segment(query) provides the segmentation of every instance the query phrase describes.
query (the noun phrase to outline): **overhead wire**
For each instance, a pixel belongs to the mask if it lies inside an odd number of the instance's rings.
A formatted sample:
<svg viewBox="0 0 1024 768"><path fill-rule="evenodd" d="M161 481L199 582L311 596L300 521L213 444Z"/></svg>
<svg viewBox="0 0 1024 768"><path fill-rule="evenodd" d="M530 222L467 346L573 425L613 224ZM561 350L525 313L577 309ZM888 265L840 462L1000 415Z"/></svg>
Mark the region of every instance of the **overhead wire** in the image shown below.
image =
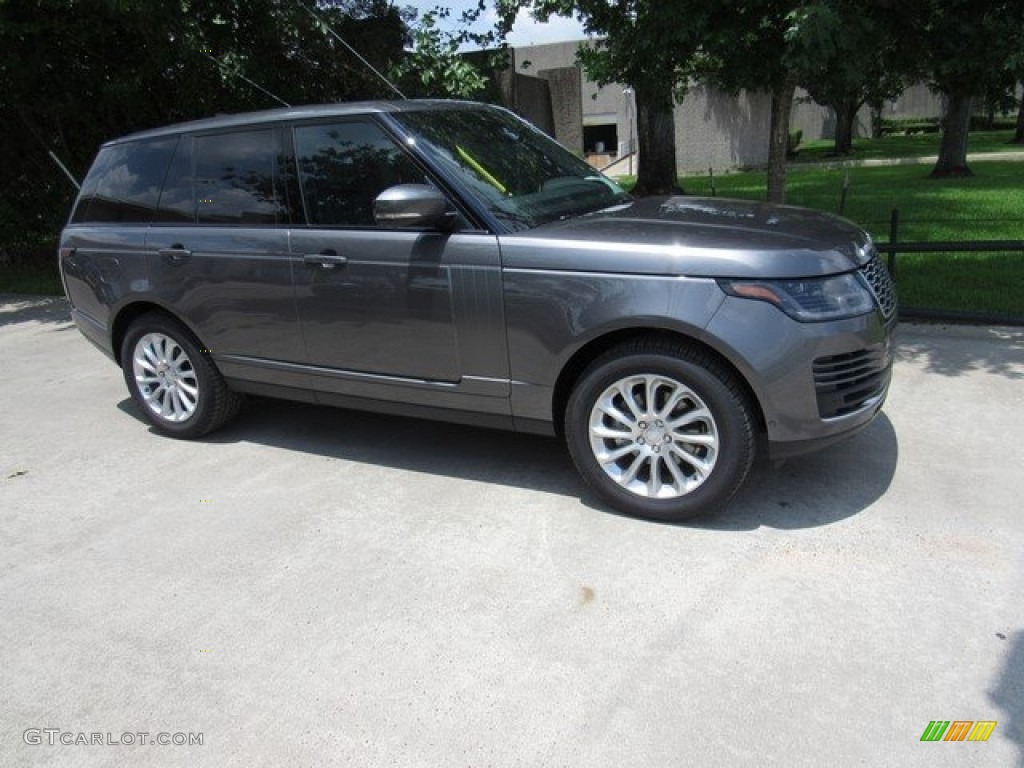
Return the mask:
<svg viewBox="0 0 1024 768"><path fill-rule="evenodd" d="M348 43L328 24L308 6L303 3L301 7L305 9L317 22L328 33L341 44L403 100L407 98L392 82L382 74L354 48Z"/></svg>
<svg viewBox="0 0 1024 768"><path fill-rule="evenodd" d="M261 92L272 98L287 108L293 106L262 86L250 79L240 72L232 72L247 83ZM222 62L218 59L205 51L200 51L201 54L217 64L219 68L223 66Z"/></svg>

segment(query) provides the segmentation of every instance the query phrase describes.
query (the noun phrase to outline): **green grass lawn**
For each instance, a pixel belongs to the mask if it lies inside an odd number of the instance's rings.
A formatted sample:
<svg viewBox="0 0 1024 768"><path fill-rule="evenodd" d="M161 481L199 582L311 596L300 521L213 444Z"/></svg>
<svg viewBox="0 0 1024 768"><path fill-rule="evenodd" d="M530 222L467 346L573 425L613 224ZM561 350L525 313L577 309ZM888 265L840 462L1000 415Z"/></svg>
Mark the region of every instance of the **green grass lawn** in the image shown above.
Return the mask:
<svg viewBox="0 0 1024 768"><path fill-rule="evenodd" d="M839 157L833 155L834 142L830 139L807 141L801 143L798 154L793 164L824 162L849 159L859 160L864 159L899 158L933 156L938 154L941 138L940 134L897 135L885 136L877 139L865 138L854 138L852 155ZM1011 151L1024 151L1024 145L1008 144L1013 135L1013 130L974 131L969 135L968 153L987 153Z"/></svg>
<svg viewBox="0 0 1024 768"><path fill-rule="evenodd" d="M929 165L914 165L828 169L791 166L787 174L787 203L838 214L844 180L848 176L849 184L844 215L867 229L879 240L888 240L891 211L897 208L900 219L899 240L989 240L1024 239L1024 162L987 161L973 165L974 177L947 179L931 179ZM767 176L763 171L720 174L714 179L717 196L764 200ZM679 179L688 194L705 195L712 193L709 177L705 174Z"/></svg>
<svg viewBox="0 0 1024 768"><path fill-rule="evenodd" d="M892 210L899 210L898 241L1024 240L1024 162L988 160L972 164L974 177L932 180L930 164L839 168L825 168L792 162L787 173L787 203L838 214L844 181L849 181L843 215L867 229L878 242L888 242ZM902 303L909 307L992 313L1024 317L1024 253L952 253L948 254L902 254L897 256L897 282ZM922 156L937 153L939 136L932 134L857 140L857 158ZM766 193L766 173L762 171L716 174L714 182L716 196L763 200ZM982 152L1021 151L1023 147L1007 144L1011 131L993 131L971 134L970 150ZM681 177L679 181L689 195L711 195L711 178L706 174ZM814 150L822 161L830 142L817 142ZM813 155L801 151L801 160L813 159Z"/></svg>
<svg viewBox="0 0 1024 768"><path fill-rule="evenodd" d="M889 240L891 210L899 210L899 241L1024 240L1024 162L990 161L973 165L974 177L951 179L930 179L930 166L914 165L831 169L791 166L787 175L787 203L838 213L843 179L849 174L845 215L869 231L881 243ZM1024 318L1024 253L897 254L897 282L901 303L906 307L993 313ZM764 200L766 185L765 172L745 172L715 177L717 195ZM710 194L710 179L705 175L680 179L689 194Z"/></svg>
<svg viewBox="0 0 1024 768"><path fill-rule="evenodd" d="M901 305L906 308L949 310L960 312L981 312L1024 319L1024 253L904 254L897 256L896 282Z"/></svg>
<svg viewBox="0 0 1024 768"><path fill-rule="evenodd" d="M50 268L20 267L0 266L0 293L10 293L30 295L63 295L63 287L57 270L56 263Z"/></svg>

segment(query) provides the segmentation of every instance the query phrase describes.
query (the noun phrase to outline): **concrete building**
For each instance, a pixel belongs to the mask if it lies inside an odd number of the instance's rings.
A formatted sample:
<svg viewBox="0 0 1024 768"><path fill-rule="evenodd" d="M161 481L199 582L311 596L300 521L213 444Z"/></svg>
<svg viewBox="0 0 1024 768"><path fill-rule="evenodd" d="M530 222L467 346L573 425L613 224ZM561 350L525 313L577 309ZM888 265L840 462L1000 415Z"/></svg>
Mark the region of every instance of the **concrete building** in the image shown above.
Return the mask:
<svg viewBox="0 0 1024 768"><path fill-rule="evenodd" d="M621 84L597 85L576 65L576 51L586 40L513 48L510 70L500 76L504 102L558 139L562 144L586 157L595 166L617 175L635 173L638 160L630 149L635 147L635 104L632 92ZM690 90L675 111L677 172L721 171L767 164L771 98L766 92L741 92L738 97L698 85ZM804 92L798 91L790 129L802 131L804 139L833 138L836 119L830 109L813 103ZM884 116L936 117L942 114L941 99L924 86L914 86L885 108ZM858 116L854 135L866 135L870 130L870 111L864 107Z"/></svg>

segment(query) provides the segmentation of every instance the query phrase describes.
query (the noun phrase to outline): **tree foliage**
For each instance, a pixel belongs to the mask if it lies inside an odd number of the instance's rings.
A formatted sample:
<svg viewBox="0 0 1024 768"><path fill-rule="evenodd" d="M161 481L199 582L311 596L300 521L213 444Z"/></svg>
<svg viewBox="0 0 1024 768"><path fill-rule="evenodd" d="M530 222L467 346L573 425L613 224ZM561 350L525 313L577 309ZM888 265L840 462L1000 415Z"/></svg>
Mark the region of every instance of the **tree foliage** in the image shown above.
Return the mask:
<svg viewBox="0 0 1024 768"><path fill-rule="evenodd" d="M939 156L932 176L955 176L972 174L967 164L968 132L973 100L1012 87L1014 77L1008 76L1019 64L1024 45L1024 3L1016 0L892 0L880 0L898 14L905 31L902 43L918 57L933 87L945 96L947 105Z"/></svg>
<svg viewBox="0 0 1024 768"><path fill-rule="evenodd" d="M869 0L830 0L821 4L816 15L816 54L805 59L798 82L817 103L832 108L836 121L834 140L836 155L849 154L852 150L853 126L858 111L865 104L878 105L899 95L916 70L916 62L901 43L902 27L897 17L888 9Z"/></svg>
<svg viewBox="0 0 1024 768"><path fill-rule="evenodd" d="M440 98L482 98L492 84L489 73L504 67L507 61L507 50L496 29L476 31L474 26L486 10L486 0L478 0L476 5L462 12L451 30L442 29L441 22L452 20L452 10L443 6L436 7L420 15L412 27L412 48L390 74L401 83L402 91L411 97ZM470 56L461 51L466 46L489 50Z"/></svg>
<svg viewBox="0 0 1024 768"><path fill-rule="evenodd" d="M809 0L731 0L731 23L715 26L704 43L702 72L705 79L727 91L735 92L741 89L768 92L771 96L771 111L769 139L768 200L784 202L789 125L795 91L800 76L829 43L827 31L832 24L823 3Z"/></svg>
<svg viewBox="0 0 1024 768"><path fill-rule="evenodd" d="M327 24L382 71L401 58L408 34L401 12L387 0L340 0L317 3L316 18L302 4L286 0L5 0L0 6L0 119L6 130L0 136L0 146L7 161L0 169L0 243L53 238L67 215L75 190L47 154L53 150L80 179L101 142L136 130L208 115L296 104L394 96L389 89L323 27Z"/></svg>
<svg viewBox="0 0 1024 768"><path fill-rule="evenodd" d="M554 14L578 17L587 34L596 38L592 45L580 47L578 58L588 75L599 84L621 83L633 88L637 105L637 132L641 162L635 192L642 195L671 193L678 190L676 174L674 106L683 96L692 75L700 46L715 15L717 6L695 0L622 0L612 3L605 0L497 0L507 30L520 8L528 8L537 19L545 20Z"/></svg>

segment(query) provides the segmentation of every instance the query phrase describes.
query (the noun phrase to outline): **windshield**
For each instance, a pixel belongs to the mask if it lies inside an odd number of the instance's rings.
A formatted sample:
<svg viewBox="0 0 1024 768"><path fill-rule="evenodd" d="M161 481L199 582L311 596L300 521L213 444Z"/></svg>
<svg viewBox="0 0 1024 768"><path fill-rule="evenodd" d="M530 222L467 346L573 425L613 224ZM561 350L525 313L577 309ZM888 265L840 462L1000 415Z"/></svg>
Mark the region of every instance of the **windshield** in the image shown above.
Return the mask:
<svg viewBox="0 0 1024 768"><path fill-rule="evenodd" d="M418 147L459 178L493 214L514 231L584 214L627 202L632 199L616 184L534 127L504 110L482 107L478 109L427 110L401 113L395 116L414 136Z"/></svg>

